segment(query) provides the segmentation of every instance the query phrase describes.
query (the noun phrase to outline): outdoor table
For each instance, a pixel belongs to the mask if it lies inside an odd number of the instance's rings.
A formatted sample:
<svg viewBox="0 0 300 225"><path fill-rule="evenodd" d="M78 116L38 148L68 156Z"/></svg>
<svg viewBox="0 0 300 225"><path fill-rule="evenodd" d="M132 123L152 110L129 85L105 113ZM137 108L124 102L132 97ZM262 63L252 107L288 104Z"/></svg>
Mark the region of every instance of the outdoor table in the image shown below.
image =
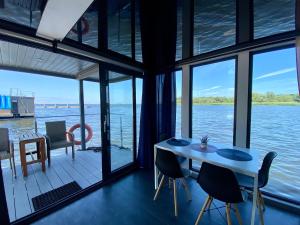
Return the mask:
<svg viewBox="0 0 300 225"><path fill-rule="evenodd" d="M42 166L42 171L45 172L46 170L45 164L46 156L45 142L45 138L43 135L33 132L29 131L24 133L19 137L19 146L21 162L22 172L23 170L23 176L26 177L27 175L27 165L35 163L41 162ZM26 149L25 145L31 143L36 143L37 150L33 152L26 153ZM27 161L26 156L27 154L37 153L37 159L33 159L32 161Z"/></svg>
<svg viewBox="0 0 300 225"><path fill-rule="evenodd" d="M257 196L258 179L259 161L258 152L259 151L247 148L243 148L221 144L209 143L219 149L230 148L242 151L248 153L252 156L252 160L248 161L237 161L228 159L221 156L215 152L208 152L196 150L192 148L193 144L197 144L201 141L197 139L184 138L182 139L191 143L186 146L177 146L171 145L167 143L168 140L163 141L154 145L154 160L156 159L157 149L170 151L177 155L200 162L205 162L229 169L235 172L249 176L254 178L254 186L252 204L251 225L255 225L255 216ZM156 167L154 161L154 184L156 190L158 187L158 168Z"/></svg>

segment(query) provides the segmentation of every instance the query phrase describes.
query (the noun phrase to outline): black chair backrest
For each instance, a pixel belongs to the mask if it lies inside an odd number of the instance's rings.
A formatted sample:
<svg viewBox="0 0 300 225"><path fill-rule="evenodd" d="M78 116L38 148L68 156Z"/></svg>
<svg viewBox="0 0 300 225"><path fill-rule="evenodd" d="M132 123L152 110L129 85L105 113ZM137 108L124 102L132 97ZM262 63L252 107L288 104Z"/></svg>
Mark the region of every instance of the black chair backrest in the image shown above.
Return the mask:
<svg viewBox="0 0 300 225"><path fill-rule="evenodd" d="M210 196L221 201L228 203L238 203L243 201L243 200L239 184L234 174L231 170L204 162L203 162L199 173L197 181L205 192Z"/></svg>
<svg viewBox="0 0 300 225"><path fill-rule="evenodd" d="M51 142L64 141L66 140L66 125L65 121L50 121L52 122L47 122L45 123L46 127L46 135L50 138Z"/></svg>
<svg viewBox="0 0 300 225"><path fill-rule="evenodd" d="M277 155L277 153L275 152L270 152L268 153L267 153L263 160L263 162L261 168L260 168L258 177L260 186L259 188L261 188L267 185L269 177L269 173L272 162Z"/></svg>
<svg viewBox="0 0 300 225"><path fill-rule="evenodd" d="M155 163L159 171L164 175L168 177L176 179L177 178L183 177L183 174L179 163L175 154L171 152L170 151L157 149L156 159Z"/></svg>

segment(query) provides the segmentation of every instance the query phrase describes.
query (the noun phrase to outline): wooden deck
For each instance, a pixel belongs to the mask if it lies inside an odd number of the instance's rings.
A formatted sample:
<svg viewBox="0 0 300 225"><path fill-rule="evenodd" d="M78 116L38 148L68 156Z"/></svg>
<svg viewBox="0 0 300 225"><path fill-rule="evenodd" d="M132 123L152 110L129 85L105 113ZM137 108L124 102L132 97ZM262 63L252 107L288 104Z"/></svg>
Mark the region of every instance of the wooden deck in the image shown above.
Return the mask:
<svg viewBox="0 0 300 225"><path fill-rule="evenodd" d="M39 163L33 164L28 166L28 177L23 177L21 169L20 162L17 157L16 162L17 179L13 177L11 171L8 160L2 160L2 168L7 201L9 212L11 222L35 211L32 204L32 198L41 194L52 190L75 180L83 189L101 180L102 179L101 152L85 151L76 151L74 162L71 157L71 150L67 156L64 149L51 151L51 167L46 166L46 173L42 172L41 164ZM132 152L127 150L118 149L117 147L113 147L112 152L112 169L115 169L132 161Z"/></svg>

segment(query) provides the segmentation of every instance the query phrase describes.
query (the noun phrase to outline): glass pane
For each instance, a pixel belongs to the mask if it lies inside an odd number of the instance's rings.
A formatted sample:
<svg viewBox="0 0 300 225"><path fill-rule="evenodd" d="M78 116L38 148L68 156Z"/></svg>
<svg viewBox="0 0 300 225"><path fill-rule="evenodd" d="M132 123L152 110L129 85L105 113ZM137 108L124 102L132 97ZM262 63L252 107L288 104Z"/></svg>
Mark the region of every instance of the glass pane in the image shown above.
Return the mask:
<svg viewBox="0 0 300 225"><path fill-rule="evenodd" d="M84 81L84 105L85 119L85 123L92 128L93 135L91 137L86 143L87 150L90 150L96 153L101 155L101 124L100 91L100 85L98 82ZM88 132L86 129L85 137L88 138ZM99 160L98 165L99 163L99 169L98 171L102 170Z"/></svg>
<svg viewBox="0 0 300 225"><path fill-rule="evenodd" d="M140 124L141 108L142 102L143 84L143 79L139 78L136 78L136 112L137 134L137 149L139 145L140 128Z"/></svg>
<svg viewBox="0 0 300 225"><path fill-rule="evenodd" d="M141 62L143 61L142 56L141 36L140 25L140 0L136 0L135 15L135 23L136 21L135 28L135 55L136 61L140 61Z"/></svg>
<svg viewBox="0 0 300 225"><path fill-rule="evenodd" d="M208 134L209 143L214 143L227 144L232 147L233 141L234 108L235 78L235 59L220 62L196 67L193 68L192 102L192 137L199 140L204 136ZM193 161L193 167L197 169L201 167L197 161Z"/></svg>
<svg viewBox="0 0 300 225"><path fill-rule="evenodd" d="M181 137L181 107L182 89L182 71L180 70L175 72L176 80L176 134L175 132L176 137Z"/></svg>
<svg viewBox="0 0 300 225"><path fill-rule="evenodd" d="M81 29L78 29L78 22L77 22L67 35L67 38L77 41L81 41L79 40L82 39L82 43L96 48L98 47L98 10L96 2L94 2L83 15L80 20L81 22Z"/></svg>
<svg viewBox="0 0 300 225"><path fill-rule="evenodd" d="M254 0L254 39L259 38L279 33L289 31L295 29L295 0Z"/></svg>
<svg viewBox="0 0 300 225"><path fill-rule="evenodd" d="M123 1L120 0L116 1L108 1L108 48L111 50L127 56L132 57L131 48L131 0L127 0Z"/></svg>
<svg viewBox="0 0 300 225"><path fill-rule="evenodd" d="M214 0L209 1L203 0L195 0L194 25L194 55L202 54L203 53L226 47L230 46L235 44L236 30L236 0L222 0L224 1Z"/></svg>
<svg viewBox="0 0 300 225"><path fill-rule="evenodd" d="M176 46L176 61L182 59L182 22L183 24L182 11L183 10L182 7L183 1L181 0L177 0L177 29Z"/></svg>
<svg viewBox="0 0 300 225"><path fill-rule="evenodd" d="M4 0L0 2L0 18L4 20L12 22L34 28L37 28L39 24L44 6L45 6L45 2L44 4L43 1L18 1L8 0Z"/></svg>
<svg viewBox="0 0 300 225"><path fill-rule="evenodd" d="M112 171L125 165L133 161L133 115L132 92L132 77L112 72L109 72L109 81L110 79L109 88L110 112L110 128L111 150L111 167Z"/></svg>
<svg viewBox="0 0 300 225"><path fill-rule="evenodd" d="M75 143L74 159L72 159L72 147L68 146L68 152L65 148L65 143L69 144L74 139L70 136L66 136L63 128L59 129L56 124L55 132L46 131L46 122L52 122L65 121L66 126L66 130L71 132L70 128L75 125L80 123L79 92L79 84L78 80L18 72L1 70L0 73L0 81L1 99L4 94L6 99L10 99L10 105L7 100L5 105L0 104L0 116L6 115L7 119L0 119L0 128L8 128L10 141L12 139L14 146L14 159L16 167L16 177L14 179L10 165L9 158L1 160L5 188L10 218L11 222L34 212L38 209L33 206L32 199L67 184L71 182L76 182L81 188L85 188L101 180L101 153L90 151L81 151L80 141L81 141L80 129L75 129L73 132L75 140L80 143ZM46 159L44 172L40 163L35 163L27 165L27 176L23 176L20 155L22 154L19 147L20 138L24 135L28 141L30 134L35 134L35 131L42 135L48 135L49 139L50 155L47 157L51 159L51 166ZM46 151L45 147L40 149L41 153L39 156L34 152L37 150L35 142L31 144L26 144L26 162L32 161L32 157L35 159L42 159L42 156ZM94 135L97 135L97 130L93 128ZM87 122L93 127L87 116ZM16 117L21 116L21 118L13 118L13 113ZM86 100L88 102L89 94Z"/></svg>
<svg viewBox="0 0 300 225"><path fill-rule="evenodd" d="M204 135L208 135L211 142L222 143L232 145L233 141L233 131L234 109L234 98L235 76L235 60L229 60L220 62L201 66L193 68L192 105L192 131L193 137L199 139Z"/></svg>
<svg viewBox="0 0 300 225"><path fill-rule="evenodd" d="M296 68L296 59L295 48L286 49L253 55L253 76L251 130L251 148L258 149L261 161L268 151L275 151L279 154L275 159L271 167L269 184L264 189L272 194L276 194L296 200L300 198L300 180L299 175L300 171L299 167L300 155L299 151L300 141L299 137L300 133L300 124L297 122L300 121L300 99L298 93L298 88Z"/></svg>

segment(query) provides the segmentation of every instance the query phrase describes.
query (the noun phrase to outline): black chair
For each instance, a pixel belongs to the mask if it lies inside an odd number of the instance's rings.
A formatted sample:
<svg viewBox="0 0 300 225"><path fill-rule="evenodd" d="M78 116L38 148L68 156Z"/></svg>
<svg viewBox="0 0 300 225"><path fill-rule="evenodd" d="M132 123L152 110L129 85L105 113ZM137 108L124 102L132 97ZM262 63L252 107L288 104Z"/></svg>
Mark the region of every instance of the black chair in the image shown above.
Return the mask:
<svg viewBox="0 0 300 225"><path fill-rule="evenodd" d="M174 204L175 216L178 216L177 198L176 193L176 179L180 179L181 182L185 189L187 194L188 200L191 200L190 194L186 181L185 181L183 172L175 154L169 151L163 150L158 149L156 155L155 164L159 171L162 175L162 177L157 190L154 197L154 200L156 200L161 189L163 185L165 178L166 177L170 178L173 183L174 199Z"/></svg>
<svg viewBox="0 0 300 225"><path fill-rule="evenodd" d="M240 214L238 210L237 203L243 202L243 199L239 184L234 174L231 170L207 163L203 162L201 167L197 181L201 187L208 195L208 196L196 220L195 225L198 224L205 211L214 199L221 201L226 203L226 211L227 221L228 225L231 225L230 210L230 205L233 204L238 221L240 225L242 225L242 222Z"/></svg>
<svg viewBox="0 0 300 225"><path fill-rule="evenodd" d="M265 155L263 162L258 174L258 192L257 205L259 209L261 224L264 225L263 212L265 210L265 206L263 198L260 189L266 186L268 182L269 178L269 173L271 165L274 159L275 157L276 159L277 153L275 152L270 152ZM236 174L236 176L238 180L240 186L253 191L254 187L254 181L252 177L247 176L240 174Z"/></svg>

